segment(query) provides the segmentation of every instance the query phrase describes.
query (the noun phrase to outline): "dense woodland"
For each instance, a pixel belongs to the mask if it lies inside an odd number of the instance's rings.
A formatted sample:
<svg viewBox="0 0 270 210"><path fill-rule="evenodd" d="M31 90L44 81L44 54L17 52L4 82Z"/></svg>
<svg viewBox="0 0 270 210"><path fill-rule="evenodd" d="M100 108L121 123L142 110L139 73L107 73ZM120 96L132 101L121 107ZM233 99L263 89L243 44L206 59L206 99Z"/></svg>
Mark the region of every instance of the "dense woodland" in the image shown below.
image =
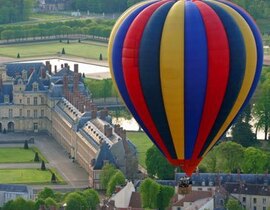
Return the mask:
<svg viewBox="0 0 270 210"><path fill-rule="evenodd" d="M33 8L33 0L0 0L0 24L7 23L12 23L20 21L27 20L29 17Z"/></svg>

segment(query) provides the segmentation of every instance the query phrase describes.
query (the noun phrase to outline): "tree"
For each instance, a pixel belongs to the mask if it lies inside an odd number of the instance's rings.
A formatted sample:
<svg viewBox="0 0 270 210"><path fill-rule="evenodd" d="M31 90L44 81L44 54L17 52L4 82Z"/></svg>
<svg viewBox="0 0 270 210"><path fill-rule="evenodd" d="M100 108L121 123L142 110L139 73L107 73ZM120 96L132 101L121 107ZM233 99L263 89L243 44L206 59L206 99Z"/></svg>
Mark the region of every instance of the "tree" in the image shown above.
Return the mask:
<svg viewBox="0 0 270 210"><path fill-rule="evenodd" d="M44 160L42 160L41 166L41 170L44 170L42 171L46 170L46 168Z"/></svg>
<svg viewBox="0 0 270 210"><path fill-rule="evenodd" d="M152 177L156 176L160 179L174 179L174 172L175 168L170 164L168 162L166 159L156 147L156 146L153 145L152 147L147 150L146 155L146 161L145 161L148 174Z"/></svg>
<svg viewBox="0 0 270 210"><path fill-rule="evenodd" d="M143 208L148 208L153 209L157 208L157 202L158 196L160 189L160 185L153 180L149 178L146 178L141 184L139 189L141 197L142 205Z"/></svg>
<svg viewBox="0 0 270 210"><path fill-rule="evenodd" d="M18 52L17 57L18 58L20 58L20 54Z"/></svg>
<svg viewBox="0 0 270 210"><path fill-rule="evenodd" d="M42 207L40 206L45 206L45 201L42 199L37 199L35 203L35 209L38 210Z"/></svg>
<svg viewBox="0 0 270 210"><path fill-rule="evenodd" d="M76 210L74 209L83 210L87 210L88 208L88 206L86 200L83 196L76 192L71 192L73 193L69 193L65 200L66 204L66 208L64 209L69 210Z"/></svg>
<svg viewBox="0 0 270 210"><path fill-rule="evenodd" d="M101 173L100 174L100 180L101 186L105 189L107 189L108 184L111 178L117 171L115 167L111 164L105 164L102 169Z"/></svg>
<svg viewBox="0 0 270 210"><path fill-rule="evenodd" d="M264 129L264 133L265 135L264 139L267 140L269 130L270 120L270 80L269 76L270 76L269 68L263 68L261 79L258 88L256 95L257 100L255 102L254 100L253 115L257 121L256 126L256 131L259 129Z"/></svg>
<svg viewBox="0 0 270 210"><path fill-rule="evenodd" d="M100 52L99 59L99 60L103 60L102 52L101 54Z"/></svg>
<svg viewBox="0 0 270 210"><path fill-rule="evenodd" d="M125 183L125 177L123 173L119 170L117 170L117 172L111 177L107 186L107 189L106 194L110 196L115 192L115 189L117 185L124 185Z"/></svg>
<svg viewBox="0 0 270 210"><path fill-rule="evenodd" d="M244 173L264 173L267 167L268 162L268 158L266 154L262 150L254 148L255 147L250 147L246 149L244 153L244 160L242 164L242 169Z"/></svg>
<svg viewBox="0 0 270 210"><path fill-rule="evenodd" d="M217 155L217 150L215 148L217 147L213 147L208 153L202 161L200 165L199 164L199 168L200 170L202 168L207 170L204 172L210 172L215 173L213 172L218 172L218 168L217 163L218 160Z"/></svg>
<svg viewBox="0 0 270 210"><path fill-rule="evenodd" d="M230 198L227 202L226 204L226 208L229 210L244 210L244 208L243 208L238 200Z"/></svg>
<svg viewBox="0 0 270 210"><path fill-rule="evenodd" d="M65 50L66 49L62 48L62 54L65 54Z"/></svg>
<svg viewBox="0 0 270 210"><path fill-rule="evenodd" d="M52 183L56 183L57 181L55 173L52 173L51 180Z"/></svg>
<svg viewBox="0 0 270 210"><path fill-rule="evenodd" d="M5 210L16 210L14 209L23 210L35 210L35 203L32 201L31 200L27 201L23 198L22 197L18 197L14 200L12 200L8 202L4 205L2 209Z"/></svg>
<svg viewBox="0 0 270 210"><path fill-rule="evenodd" d="M45 204L47 208L57 208L58 206L56 202L53 198L49 197L45 199Z"/></svg>
<svg viewBox="0 0 270 210"><path fill-rule="evenodd" d="M46 200L45 199L50 197L51 198L55 198L55 194L53 190L47 187L46 187L41 191L39 192L37 198L42 200Z"/></svg>
<svg viewBox="0 0 270 210"><path fill-rule="evenodd" d="M172 196L173 198L174 193L174 189L173 187L160 185L160 190L157 197L157 206L159 210L164 210L169 206Z"/></svg>
<svg viewBox="0 0 270 210"><path fill-rule="evenodd" d="M220 171L229 172L235 172L240 168L243 161L244 155L244 149L241 145L231 141L227 141L229 142L223 142L216 146L215 150L216 150L215 154L217 155L219 160L218 165L218 167Z"/></svg>
<svg viewBox="0 0 270 210"><path fill-rule="evenodd" d="M98 194L95 190L91 189L86 189L88 190L84 190L83 193L84 196L88 205L88 207L92 210L96 210L97 207L100 202Z"/></svg>
<svg viewBox="0 0 270 210"><path fill-rule="evenodd" d="M39 162L40 160L38 152L35 152L34 162Z"/></svg>
<svg viewBox="0 0 270 210"><path fill-rule="evenodd" d="M25 140L24 145L24 149L29 149L28 142L29 141Z"/></svg>

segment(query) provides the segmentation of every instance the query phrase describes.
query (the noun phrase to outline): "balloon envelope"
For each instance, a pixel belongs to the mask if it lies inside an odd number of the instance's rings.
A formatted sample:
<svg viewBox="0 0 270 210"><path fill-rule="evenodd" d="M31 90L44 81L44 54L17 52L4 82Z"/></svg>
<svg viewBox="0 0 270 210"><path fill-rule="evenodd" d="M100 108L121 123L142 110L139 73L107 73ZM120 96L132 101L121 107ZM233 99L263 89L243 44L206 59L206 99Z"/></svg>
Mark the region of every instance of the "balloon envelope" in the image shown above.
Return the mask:
<svg viewBox="0 0 270 210"><path fill-rule="evenodd" d="M117 21L110 36L109 47L109 63L112 76L120 94L131 113L158 148L172 164L181 166L186 173L190 175L202 159L230 126L240 110L247 104L253 93L258 82L263 63L263 47L260 33L252 18L241 8L231 2L210 0L204 1L163 0L161 1L144 1L128 9Z"/></svg>

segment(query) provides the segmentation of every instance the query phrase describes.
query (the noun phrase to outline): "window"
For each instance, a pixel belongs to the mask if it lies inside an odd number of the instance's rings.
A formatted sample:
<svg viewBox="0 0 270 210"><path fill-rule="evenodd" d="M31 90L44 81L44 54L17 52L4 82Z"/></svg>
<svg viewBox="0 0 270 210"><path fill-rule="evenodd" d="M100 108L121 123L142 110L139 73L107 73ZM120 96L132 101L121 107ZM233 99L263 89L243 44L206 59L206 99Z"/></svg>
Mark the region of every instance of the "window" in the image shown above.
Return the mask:
<svg viewBox="0 0 270 210"><path fill-rule="evenodd" d="M41 97L41 104L44 104L44 99L45 98Z"/></svg>
<svg viewBox="0 0 270 210"><path fill-rule="evenodd" d="M246 202L246 197L243 197L242 200L244 202Z"/></svg>
<svg viewBox="0 0 270 210"><path fill-rule="evenodd" d="M34 110L34 118L37 118L37 110Z"/></svg>
<svg viewBox="0 0 270 210"><path fill-rule="evenodd" d="M27 117L30 117L30 110L27 110Z"/></svg>
<svg viewBox="0 0 270 210"><path fill-rule="evenodd" d="M41 117L44 117L44 110L41 110Z"/></svg>
<svg viewBox="0 0 270 210"><path fill-rule="evenodd" d="M4 103L9 103L9 95L4 95Z"/></svg>
<svg viewBox="0 0 270 210"><path fill-rule="evenodd" d="M33 91L37 91L38 89L38 84L37 83L33 83L32 88L33 86Z"/></svg>
<svg viewBox="0 0 270 210"><path fill-rule="evenodd" d="M262 204L266 204L266 198L263 198L262 202L264 203Z"/></svg>
<svg viewBox="0 0 270 210"><path fill-rule="evenodd" d="M18 100L20 101L20 104L22 104L22 99Z"/></svg>
<svg viewBox="0 0 270 210"><path fill-rule="evenodd" d="M263 210L267 210L265 206L264 205Z"/></svg>
<svg viewBox="0 0 270 210"><path fill-rule="evenodd" d="M13 116L13 110L11 109L9 109L9 118L12 118Z"/></svg>
<svg viewBox="0 0 270 210"><path fill-rule="evenodd" d="M22 117L22 109L20 109L19 112L19 116Z"/></svg>
<svg viewBox="0 0 270 210"><path fill-rule="evenodd" d="M35 123L33 124L34 130L38 130L38 123Z"/></svg>
<svg viewBox="0 0 270 210"><path fill-rule="evenodd" d="M253 198L253 203L256 204L257 203L257 199L255 198Z"/></svg>
<svg viewBox="0 0 270 210"><path fill-rule="evenodd" d="M253 210L257 210L256 205L255 207L254 205Z"/></svg>
<svg viewBox="0 0 270 210"><path fill-rule="evenodd" d="M34 105L37 105L38 104L37 100L38 101L37 99L39 98L35 97L34 98Z"/></svg>
<svg viewBox="0 0 270 210"><path fill-rule="evenodd" d="M27 103L29 106L30 102L30 98L27 98Z"/></svg>

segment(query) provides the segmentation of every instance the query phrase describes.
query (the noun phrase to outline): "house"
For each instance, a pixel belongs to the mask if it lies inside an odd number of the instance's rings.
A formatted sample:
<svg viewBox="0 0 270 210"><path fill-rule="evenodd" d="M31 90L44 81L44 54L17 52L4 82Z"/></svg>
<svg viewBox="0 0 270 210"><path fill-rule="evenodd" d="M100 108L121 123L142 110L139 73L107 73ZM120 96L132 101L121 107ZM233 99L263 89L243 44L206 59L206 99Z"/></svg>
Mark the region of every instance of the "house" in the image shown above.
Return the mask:
<svg viewBox="0 0 270 210"><path fill-rule="evenodd" d="M96 106L92 101L89 91L85 86L77 64L74 63L73 72L68 64L63 64L60 70L55 67L53 73L51 63L47 61L45 66L43 63L10 63L0 67L0 132L6 131L9 132L46 132L54 137L59 144L68 152L70 157L80 164L89 173L89 186L98 189L102 188L99 182L99 175L105 163L110 163L114 165L122 171L128 179L132 179L136 178L138 167L137 152L136 148L126 136L126 131L118 125L113 125L107 110L97 110Z"/></svg>
<svg viewBox="0 0 270 210"><path fill-rule="evenodd" d="M27 199L31 199L33 195L33 191L29 186L21 185L20 185L1 184L0 185L0 206L2 206L7 202L10 200L13 200L17 198L17 197L21 197L27 200Z"/></svg>

